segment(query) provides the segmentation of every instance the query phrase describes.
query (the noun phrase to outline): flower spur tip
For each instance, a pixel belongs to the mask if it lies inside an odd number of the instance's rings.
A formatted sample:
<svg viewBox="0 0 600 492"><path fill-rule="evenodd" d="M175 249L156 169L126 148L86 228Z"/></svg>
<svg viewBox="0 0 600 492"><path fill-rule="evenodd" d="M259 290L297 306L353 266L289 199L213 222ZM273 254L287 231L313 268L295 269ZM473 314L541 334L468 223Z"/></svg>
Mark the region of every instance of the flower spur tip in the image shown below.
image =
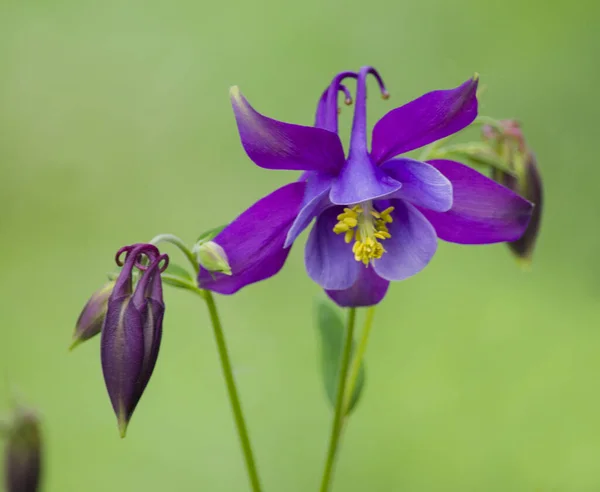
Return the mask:
<svg viewBox="0 0 600 492"><path fill-rule="evenodd" d="M231 98L239 99L241 96L241 92L239 88L239 86L235 85L233 86L231 86L229 90L229 94Z"/></svg>

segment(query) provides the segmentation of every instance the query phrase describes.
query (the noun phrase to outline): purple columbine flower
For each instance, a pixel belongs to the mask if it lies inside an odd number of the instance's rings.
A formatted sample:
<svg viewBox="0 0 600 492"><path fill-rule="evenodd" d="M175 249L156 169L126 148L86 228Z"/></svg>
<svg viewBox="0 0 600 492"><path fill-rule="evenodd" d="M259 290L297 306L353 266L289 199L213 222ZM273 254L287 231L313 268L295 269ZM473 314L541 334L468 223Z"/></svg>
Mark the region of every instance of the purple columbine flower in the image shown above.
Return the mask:
<svg viewBox="0 0 600 492"><path fill-rule="evenodd" d="M295 239L316 218L305 249L305 261L308 274L340 306L370 306L382 301L390 281L405 279L419 272L429 263L437 248L437 239L464 244L483 244L515 240L522 235L530 218L532 205L512 191L464 165L446 160L423 162L398 156L455 133L469 125L477 115L477 76L454 89L434 91L386 114L374 126L370 151L367 143L366 82L368 75L374 75L385 98L388 94L381 77L373 67L363 67L358 73L344 72L337 75L319 100L314 128L272 120L254 110L236 86L229 91L243 147L255 164L268 169L304 171L299 181L286 185L260 200L239 216L213 240L227 252L232 275L227 276L200 271L199 282L202 287L224 294L231 294L249 284L272 276L281 269ZM337 95L339 91L348 92L341 84L345 78L357 78L356 103L347 158L338 135Z"/></svg>
<svg viewBox="0 0 600 492"><path fill-rule="evenodd" d="M121 436L125 436L127 426L132 415L152 374L158 356L162 333L162 324L165 308L163 301L162 287L160 274L168 264L168 258L166 254L161 255L155 246L148 244L137 244L122 248L117 252L116 261L122 269L109 298L107 312L102 330L101 347L101 360L105 382L113 408L117 417ZM133 290L133 268L141 270L141 276ZM126 254L125 260L121 262L122 253Z"/></svg>

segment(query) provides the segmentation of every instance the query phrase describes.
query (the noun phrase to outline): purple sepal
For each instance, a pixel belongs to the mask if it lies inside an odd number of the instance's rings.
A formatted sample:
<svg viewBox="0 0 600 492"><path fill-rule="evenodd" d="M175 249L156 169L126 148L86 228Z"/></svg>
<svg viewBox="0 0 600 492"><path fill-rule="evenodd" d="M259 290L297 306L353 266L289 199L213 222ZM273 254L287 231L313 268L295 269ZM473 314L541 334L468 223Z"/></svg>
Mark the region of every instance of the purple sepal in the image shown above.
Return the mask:
<svg viewBox="0 0 600 492"><path fill-rule="evenodd" d="M396 156L421 147L457 132L469 125L476 118L478 106L476 95L478 83L478 77L473 77L455 89L430 92L412 101L401 107L390 111L379 120L373 129L371 154L374 161L380 164Z"/></svg>
<svg viewBox="0 0 600 492"><path fill-rule="evenodd" d="M289 230L300 210L306 186L305 182L299 181L283 186L260 200L246 210L213 239L226 253L231 268L232 276L201 269L198 278L199 287L223 294L233 294L245 286L273 276L282 268L291 248L284 248L284 243Z"/></svg>
<svg viewBox="0 0 600 492"><path fill-rule="evenodd" d="M469 167L453 161L443 160L428 161L451 181L453 188L453 206L448 212L436 212L422 208L420 210L434 227L439 238L451 242L463 244L486 244L517 240L522 236L528 225L533 207L531 203L512 191Z"/></svg>
<svg viewBox="0 0 600 492"><path fill-rule="evenodd" d="M342 144L337 134L324 129L286 123L269 118L257 112L248 102L235 86L230 93L235 116L242 144L248 156L259 166L267 169L288 170L316 171L336 174L343 165L345 160Z"/></svg>

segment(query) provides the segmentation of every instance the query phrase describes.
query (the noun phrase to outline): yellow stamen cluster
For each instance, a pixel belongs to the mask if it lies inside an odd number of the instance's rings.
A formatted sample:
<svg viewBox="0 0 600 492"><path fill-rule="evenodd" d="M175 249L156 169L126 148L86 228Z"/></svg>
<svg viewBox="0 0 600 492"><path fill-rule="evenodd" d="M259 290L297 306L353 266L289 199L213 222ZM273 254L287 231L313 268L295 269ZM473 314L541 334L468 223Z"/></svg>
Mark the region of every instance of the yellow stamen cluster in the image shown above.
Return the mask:
<svg viewBox="0 0 600 492"><path fill-rule="evenodd" d="M345 207L344 212L336 216L339 222L334 226L333 231L337 234L344 234L345 243L350 243L354 238L355 242L352 249L356 260L368 265L372 260L381 258L385 250L379 241L387 239L391 237L386 224L393 222L391 214L395 207L390 207L381 212L374 211L369 202L362 205L356 205L351 208Z"/></svg>

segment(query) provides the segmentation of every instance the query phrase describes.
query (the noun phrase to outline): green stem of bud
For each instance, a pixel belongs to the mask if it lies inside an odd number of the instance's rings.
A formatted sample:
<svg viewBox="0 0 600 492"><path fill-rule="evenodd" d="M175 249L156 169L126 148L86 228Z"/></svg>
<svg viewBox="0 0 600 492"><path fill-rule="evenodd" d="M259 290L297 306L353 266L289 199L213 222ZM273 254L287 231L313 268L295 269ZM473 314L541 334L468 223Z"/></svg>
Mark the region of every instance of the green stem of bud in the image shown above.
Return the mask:
<svg viewBox="0 0 600 492"><path fill-rule="evenodd" d="M439 158L441 157L439 149L450 140L461 134L465 130L473 126L481 126L488 125L500 131L505 131L502 122L491 117L480 115L468 126L462 130L449 136L433 142L424 148L419 157L419 161L423 162L429 159ZM446 152L444 157L448 157L448 153Z"/></svg>
<svg viewBox="0 0 600 492"><path fill-rule="evenodd" d="M166 242L172 244L178 248L186 257L191 264L194 269L196 276L199 272L199 265L195 256L192 252L182 240L178 237L172 234L161 234L154 237L150 242L150 244L157 245L162 242Z"/></svg>
<svg viewBox="0 0 600 492"><path fill-rule="evenodd" d="M445 143L451 139L455 135L452 135L447 137L443 138L432 143L425 147L419 156L418 161L424 162L430 159L435 157L438 149Z"/></svg>
<svg viewBox="0 0 600 492"><path fill-rule="evenodd" d="M491 167L508 174L514 174L514 171L511 169L506 161L496 154L490 151L489 145L483 142L472 142L470 143L449 145L435 150L429 156L430 159L441 159L454 158L459 160L464 159L476 165L483 166L487 168Z"/></svg>
<svg viewBox="0 0 600 492"><path fill-rule="evenodd" d="M496 120L495 118L483 115L479 115L471 124L473 126L482 126L487 125L501 132L504 132L505 128L503 124L500 120Z"/></svg>
<svg viewBox="0 0 600 492"><path fill-rule="evenodd" d="M11 429L11 425L8 419L1 419L0 417L0 439L8 437L10 433Z"/></svg>
<svg viewBox="0 0 600 492"><path fill-rule="evenodd" d="M223 330L214 300L212 292L205 290L202 296L206 301L213 329L219 355L233 414L243 453L249 478L253 492L261 492L261 487L260 482L247 428L244 417L234 377L231 363L225 339Z"/></svg>

